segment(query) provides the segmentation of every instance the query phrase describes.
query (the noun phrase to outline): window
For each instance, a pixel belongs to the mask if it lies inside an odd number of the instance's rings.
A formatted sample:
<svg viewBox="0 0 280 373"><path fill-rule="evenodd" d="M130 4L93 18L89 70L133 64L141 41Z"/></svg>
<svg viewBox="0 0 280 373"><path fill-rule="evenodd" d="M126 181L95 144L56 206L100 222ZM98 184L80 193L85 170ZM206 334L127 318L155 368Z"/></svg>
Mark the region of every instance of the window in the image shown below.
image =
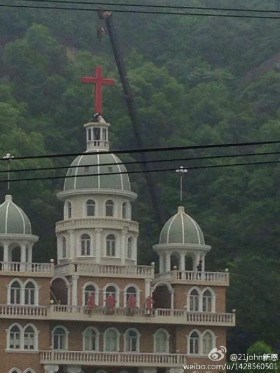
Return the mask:
<svg viewBox="0 0 280 373"><path fill-rule="evenodd" d="M112 286L108 286L105 293L105 297L107 298L108 296L112 296L116 299L117 292L115 287L111 285Z"/></svg>
<svg viewBox="0 0 280 373"><path fill-rule="evenodd" d="M84 348L85 351L98 351L98 332L93 328L90 327L86 329L85 330L83 334Z"/></svg>
<svg viewBox="0 0 280 373"><path fill-rule="evenodd" d="M67 348L67 334L66 329L65 329L62 327L56 327L53 331L53 349L56 350L66 350Z"/></svg>
<svg viewBox="0 0 280 373"><path fill-rule="evenodd" d="M110 328L112 329L107 329L105 332L105 351L108 352L118 352L119 350L119 335L117 331L117 330Z"/></svg>
<svg viewBox="0 0 280 373"><path fill-rule="evenodd" d="M128 301L128 300L133 298L135 299L135 303L136 303L137 295L137 291L135 287L133 286L131 286L127 288L126 293L126 307L128 304L127 305Z"/></svg>
<svg viewBox="0 0 280 373"><path fill-rule="evenodd" d="M103 140L105 140L106 142L107 138L107 131L104 127L102 131Z"/></svg>
<svg viewBox="0 0 280 373"><path fill-rule="evenodd" d="M21 304L21 284L17 280L13 282L10 289L10 304Z"/></svg>
<svg viewBox="0 0 280 373"><path fill-rule="evenodd" d="M88 256L90 255L91 247L91 239L89 235L87 234L83 234L81 237L81 255L84 256Z"/></svg>
<svg viewBox="0 0 280 373"><path fill-rule="evenodd" d="M66 214L67 218L71 218L72 216L72 205L70 201L67 201L66 204Z"/></svg>
<svg viewBox="0 0 280 373"><path fill-rule="evenodd" d="M156 353L165 353L169 352L169 335L167 331L165 330L159 330L155 333L154 338L154 349Z"/></svg>
<svg viewBox="0 0 280 373"><path fill-rule="evenodd" d="M93 128L93 136L94 140L100 140L100 128Z"/></svg>
<svg viewBox="0 0 280 373"><path fill-rule="evenodd" d="M86 215L89 216L95 216L95 202L92 200L88 200L86 203Z"/></svg>
<svg viewBox="0 0 280 373"><path fill-rule="evenodd" d="M199 294L197 290L195 289L193 289L190 294L189 301L190 299L190 311L199 311Z"/></svg>
<svg viewBox="0 0 280 373"><path fill-rule="evenodd" d="M132 252L133 242L133 238L131 237L129 237L127 241L127 258L131 259L132 257Z"/></svg>
<svg viewBox="0 0 280 373"><path fill-rule="evenodd" d="M17 325L13 325L15 326L12 326L9 332L9 349L19 349L21 348L20 343L21 330L19 326Z"/></svg>
<svg viewBox="0 0 280 373"><path fill-rule="evenodd" d="M88 141L91 141L91 128L88 128L87 131Z"/></svg>
<svg viewBox="0 0 280 373"><path fill-rule="evenodd" d="M202 311L208 312L212 312L212 295L210 291L209 290L205 290L203 294L202 301Z"/></svg>
<svg viewBox="0 0 280 373"><path fill-rule="evenodd" d="M105 215L111 217L115 216L114 215L114 202L112 200L108 200L107 202L106 200L105 209Z"/></svg>
<svg viewBox="0 0 280 373"><path fill-rule="evenodd" d="M96 304L98 303L97 296L97 294L96 289L94 285L88 285L85 287L84 294L84 305L87 305L89 297L92 295L94 295L95 303Z"/></svg>
<svg viewBox="0 0 280 373"><path fill-rule="evenodd" d="M199 337L198 333L194 331L194 332L191 333L189 339L189 350L190 354L199 354Z"/></svg>
<svg viewBox="0 0 280 373"><path fill-rule="evenodd" d="M128 204L127 202L123 202L122 205L122 218L124 219L128 219L129 215L128 217Z"/></svg>
<svg viewBox="0 0 280 373"><path fill-rule="evenodd" d="M67 257L66 244L66 238L64 237L62 237L62 258L66 258Z"/></svg>
<svg viewBox="0 0 280 373"><path fill-rule="evenodd" d="M34 350L35 348L35 332L32 326L28 325L24 330L24 349L27 350Z"/></svg>
<svg viewBox="0 0 280 373"><path fill-rule="evenodd" d="M132 329L130 329L126 331L125 338L125 348L127 352L136 352L139 350L139 346L138 339L139 341L139 336L137 331Z"/></svg>
<svg viewBox="0 0 280 373"><path fill-rule="evenodd" d="M20 370L16 368L12 368L9 372L10 373L21 373L21 370Z"/></svg>
<svg viewBox="0 0 280 373"><path fill-rule="evenodd" d="M202 347L203 355L208 355L209 352L214 348L213 343L214 339L212 335L209 331L208 331L204 333L202 339Z"/></svg>
<svg viewBox="0 0 280 373"><path fill-rule="evenodd" d="M24 293L24 304L27 305L34 305L35 303L35 286L32 282L28 282L25 286Z"/></svg>
<svg viewBox="0 0 280 373"><path fill-rule="evenodd" d="M111 234L106 237L106 255L109 256L115 256L116 254L116 243L115 236L112 234Z"/></svg>

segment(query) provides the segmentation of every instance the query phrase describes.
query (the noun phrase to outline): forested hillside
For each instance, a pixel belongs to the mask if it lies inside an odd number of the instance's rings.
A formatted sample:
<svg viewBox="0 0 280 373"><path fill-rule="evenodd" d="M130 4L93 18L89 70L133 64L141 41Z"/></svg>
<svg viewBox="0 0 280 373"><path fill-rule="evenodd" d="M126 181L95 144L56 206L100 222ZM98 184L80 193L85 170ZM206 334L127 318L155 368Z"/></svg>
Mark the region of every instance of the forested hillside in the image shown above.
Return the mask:
<svg viewBox="0 0 280 373"><path fill-rule="evenodd" d="M280 140L280 20L140 14L136 12L113 15L141 123L141 134L145 147L161 147ZM85 149L83 125L92 115L92 86L81 84L80 77L91 74L97 64L102 64L106 75L117 79L117 86L105 89L104 116L111 125L110 131L111 149L133 149L137 144L128 115L108 35L99 40L96 36L96 27L101 24L94 12L27 9L13 9L2 7L0 15L0 154L10 153L15 156L30 156L46 154L79 152ZM191 170L184 179L184 204L188 213L198 221L212 250L207 257L207 270L223 270L228 267L231 275L231 284L228 294L228 310L237 309L237 327L229 332L229 347L234 353L243 352L256 341L263 341L279 353L280 317L280 263L279 256L280 170L279 163ZM41 237L33 253L37 261L46 261L55 256L54 223L62 218L62 207L56 199L56 192L62 189L63 179L11 182L11 191L17 204L21 205L32 221L33 232ZM130 176L139 198L134 205L134 220L140 221L139 262L148 264L157 258L150 247L157 242L160 230L152 210L144 175L136 174ZM158 172L154 176L156 190L166 219L175 212L179 203L179 179L175 172ZM187 167L270 161L279 161L279 153L263 156L184 161L155 164L155 167L169 168L183 165ZM242 148L217 149L168 153L169 158L182 158L280 151L279 144ZM66 166L72 162L71 158L31 159L11 162L11 169ZM11 178L30 178L65 175L66 170L11 173ZM274 2L248 1L247 7L273 8ZM192 1L194 5L225 6L225 1ZM0 182L2 202L8 185ZM154 159L166 159L167 154L153 154ZM235 0L234 7L244 6L244 2ZM1 171L6 170L7 164L0 162ZM178 0L174 4L183 5L184 1ZM8 176L1 173L1 181ZM153 4L163 3L155 0ZM143 4L151 2L142 0Z"/></svg>

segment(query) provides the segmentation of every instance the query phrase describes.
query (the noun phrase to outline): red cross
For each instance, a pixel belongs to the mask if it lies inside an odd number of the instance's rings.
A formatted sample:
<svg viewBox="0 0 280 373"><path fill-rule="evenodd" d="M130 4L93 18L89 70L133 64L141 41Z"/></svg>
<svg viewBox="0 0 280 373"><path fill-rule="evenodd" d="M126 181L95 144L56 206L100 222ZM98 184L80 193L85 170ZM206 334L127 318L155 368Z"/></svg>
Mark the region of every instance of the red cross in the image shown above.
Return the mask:
<svg viewBox="0 0 280 373"><path fill-rule="evenodd" d="M95 113L100 113L101 115L103 111L102 98L102 91L103 85L115 85L115 79L103 78L102 73L102 66L97 66L96 69L96 76L91 77L84 77L80 80L84 83L93 84L97 85L95 87Z"/></svg>

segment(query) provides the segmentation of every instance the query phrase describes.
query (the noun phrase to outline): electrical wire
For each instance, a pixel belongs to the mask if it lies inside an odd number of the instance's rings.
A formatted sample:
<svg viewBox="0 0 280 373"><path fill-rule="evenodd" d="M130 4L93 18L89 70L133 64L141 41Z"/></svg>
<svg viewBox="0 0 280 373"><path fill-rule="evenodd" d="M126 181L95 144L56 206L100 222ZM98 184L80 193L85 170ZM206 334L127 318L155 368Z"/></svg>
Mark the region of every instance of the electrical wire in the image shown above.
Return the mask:
<svg viewBox="0 0 280 373"><path fill-rule="evenodd" d="M149 160L145 163L160 163L184 161L205 160L220 159L227 158L246 157L251 156L249 157L260 156L275 155L280 154L280 151L276 151L274 152L248 153L240 154L221 155L211 156L191 157L183 158L185 157L163 159ZM90 167L111 166L126 165L124 166L132 165L141 164L141 161L122 161L124 162L91 164L62 166L50 167L33 168L17 169L10 169L11 173L19 172L48 171L68 169L77 168ZM7 173L7 170L0 170L0 173Z"/></svg>
<svg viewBox="0 0 280 373"><path fill-rule="evenodd" d="M120 7L139 8L146 8L163 9L196 10L200 10L223 11L245 12L268 13L275 13L279 14L280 10L272 10L244 8L232 8L212 7L193 6L183 5L179 6L175 5L167 5L145 4L137 4L120 3L116 4L109 2L84 1L78 1L56 0L24 0L25 2L38 3L51 3L55 4L80 5L92 5Z"/></svg>
<svg viewBox="0 0 280 373"><path fill-rule="evenodd" d="M280 140L267 140L265 141L257 141L237 143L208 144L202 145L179 146L162 148L159 147L157 148L132 149L122 150L102 151L98 152L99 155L104 154L134 154L146 152L161 152L174 151L193 150L206 149L219 148L238 147L251 146L266 145L279 144ZM95 151L86 151L88 152L51 154L30 156L11 156L11 158L1 158L0 161L7 161L11 160L16 161L16 160L39 159L58 158L67 157L71 157L83 155L84 156L96 154L98 153Z"/></svg>
<svg viewBox="0 0 280 373"><path fill-rule="evenodd" d="M200 13L172 12L153 11L135 10L127 10L115 9L111 11L113 11L116 13L127 13L142 14L165 15L170 15L193 16L217 17L228 18L240 18L261 19L265 19L276 20L280 19L280 16L266 16L242 14L230 14L208 13ZM34 9L57 10L61 10L91 12L96 12L100 10L99 8L83 8L73 7L69 8L65 7L43 6L18 5L9 4L0 4L0 7L24 9ZM111 10L110 8L106 10Z"/></svg>
<svg viewBox="0 0 280 373"><path fill-rule="evenodd" d="M29 178L9 179L9 182L28 181L48 180L59 179L64 179L78 177L104 176L110 176L115 175L128 174L147 173L147 172L151 173L176 171L177 168L170 168L168 169L151 169L143 171L143 170L138 171L136 170L131 171L113 172L93 174L74 175L58 176L43 177ZM244 166L257 165L261 165L276 164L280 163L280 159L276 161L270 161L252 162L248 162L232 164L215 165L195 166L189 166L187 170L191 170L208 169L212 168L233 167ZM0 180L0 183L6 183L8 180Z"/></svg>

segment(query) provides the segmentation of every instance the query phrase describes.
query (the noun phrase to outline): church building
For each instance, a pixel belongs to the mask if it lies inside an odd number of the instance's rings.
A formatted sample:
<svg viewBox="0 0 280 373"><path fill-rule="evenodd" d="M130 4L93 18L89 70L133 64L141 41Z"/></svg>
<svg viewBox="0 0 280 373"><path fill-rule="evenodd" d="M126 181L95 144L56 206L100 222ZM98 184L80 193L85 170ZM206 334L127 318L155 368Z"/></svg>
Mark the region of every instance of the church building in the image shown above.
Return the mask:
<svg viewBox="0 0 280 373"><path fill-rule="evenodd" d="M183 206L174 206L174 214L163 226L159 237L155 237L155 245L147 250L155 250L159 259L159 271L155 270L155 262L148 265L137 265L138 222L132 220L132 209L137 196L131 189L130 181L125 166L117 156L109 151L109 125L99 113L85 126L86 151L74 159L67 172L62 190L57 195L63 210L63 220L56 222L57 258L47 263L34 263L32 259L33 247L39 239L32 231L32 223L10 194L6 195L0 207L0 316L1 326L0 343L1 373L162 373L205 372L218 373L220 368L209 369L209 365L225 363L226 339L226 329L235 325L235 313L226 313L226 290L229 284L229 272L207 272L206 256L211 247L205 243L203 233L197 222L188 214ZM212 360L208 355L214 348L216 353Z"/></svg>

